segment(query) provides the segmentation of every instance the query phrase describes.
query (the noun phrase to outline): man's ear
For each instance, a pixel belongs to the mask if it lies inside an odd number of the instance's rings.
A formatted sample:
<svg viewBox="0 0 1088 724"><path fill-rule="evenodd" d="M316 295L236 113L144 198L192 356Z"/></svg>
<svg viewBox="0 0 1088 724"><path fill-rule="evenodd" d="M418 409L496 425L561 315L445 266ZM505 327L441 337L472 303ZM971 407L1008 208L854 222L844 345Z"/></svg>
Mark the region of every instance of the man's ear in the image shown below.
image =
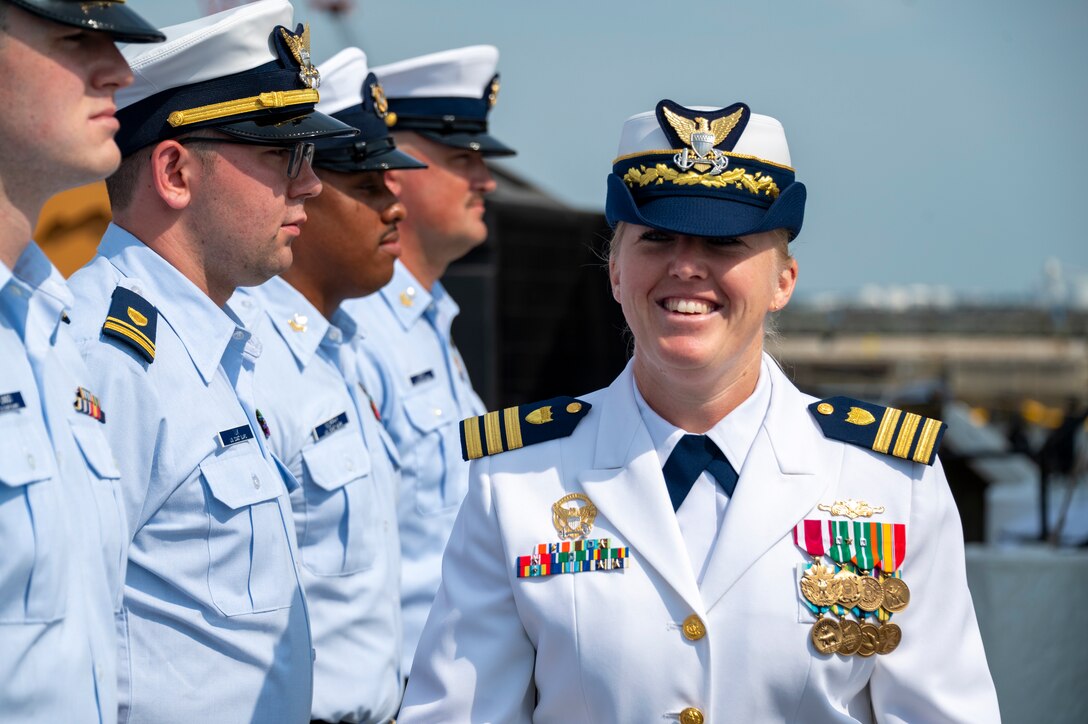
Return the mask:
<svg viewBox="0 0 1088 724"><path fill-rule="evenodd" d="M191 203L194 183L200 176L204 169L203 160L192 151L173 139L158 143L151 151L150 164L153 188L167 206L175 210L182 210Z"/></svg>

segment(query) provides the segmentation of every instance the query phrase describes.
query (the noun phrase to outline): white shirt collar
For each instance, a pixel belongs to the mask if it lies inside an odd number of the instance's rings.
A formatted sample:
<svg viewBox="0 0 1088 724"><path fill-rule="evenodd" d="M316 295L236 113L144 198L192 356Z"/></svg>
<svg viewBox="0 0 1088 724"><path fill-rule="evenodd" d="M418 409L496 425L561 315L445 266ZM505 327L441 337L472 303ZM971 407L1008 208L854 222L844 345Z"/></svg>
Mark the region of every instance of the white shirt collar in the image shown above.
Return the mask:
<svg viewBox="0 0 1088 724"><path fill-rule="evenodd" d="M759 378L752 394L730 413L719 421L706 433L722 451L736 471L741 471L769 408L771 393L770 374L765 357L761 362ZM663 467L675 446L684 435L689 433L667 421L651 408L640 393L633 374L631 380L634 398Z"/></svg>

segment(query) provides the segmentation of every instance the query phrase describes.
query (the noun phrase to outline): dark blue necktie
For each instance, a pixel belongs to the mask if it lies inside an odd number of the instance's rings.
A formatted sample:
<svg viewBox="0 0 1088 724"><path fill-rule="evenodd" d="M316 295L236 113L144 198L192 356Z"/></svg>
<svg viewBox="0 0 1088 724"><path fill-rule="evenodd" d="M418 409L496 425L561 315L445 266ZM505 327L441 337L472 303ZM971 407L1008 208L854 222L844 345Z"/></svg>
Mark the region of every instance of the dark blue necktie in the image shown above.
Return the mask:
<svg viewBox="0 0 1088 724"><path fill-rule="evenodd" d="M704 470L708 471L716 480L728 496L732 497L739 476L725 456L711 439L704 435L687 434L683 436L670 455L663 469L664 476L674 511L678 510L694 483Z"/></svg>

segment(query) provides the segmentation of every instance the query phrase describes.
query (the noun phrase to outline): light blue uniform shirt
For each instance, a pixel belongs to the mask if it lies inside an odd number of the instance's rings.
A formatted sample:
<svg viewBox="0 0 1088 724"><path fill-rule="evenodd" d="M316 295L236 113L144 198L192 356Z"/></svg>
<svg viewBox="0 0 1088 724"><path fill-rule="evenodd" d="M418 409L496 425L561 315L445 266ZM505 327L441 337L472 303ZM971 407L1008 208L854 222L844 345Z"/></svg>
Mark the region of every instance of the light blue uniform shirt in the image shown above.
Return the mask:
<svg viewBox="0 0 1088 724"><path fill-rule="evenodd" d="M296 567L297 550L287 486L297 484L277 467L254 416L252 376L261 345L251 334L166 261L122 228L109 226L94 260L69 280L80 315L71 325L103 400L109 400L109 437L122 471L123 505L132 534L120 623L119 693L122 722L305 722L310 718L312 652L305 604ZM149 363L124 343L100 333L115 288L120 285L137 293L158 309L154 362Z"/></svg>
<svg viewBox="0 0 1088 724"><path fill-rule="evenodd" d="M342 307L366 329L362 376L381 411L382 421L399 451L402 481L397 504L402 556L401 606L404 619L404 671L409 672L414 651L439 585L442 555L468 484L468 465L460 455L459 420L487 412L472 387L462 360L451 339L450 328L460 308L438 282L429 293L398 260L391 282L373 296L347 301Z"/></svg>
<svg viewBox="0 0 1088 724"><path fill-rule="evenodd" d="M0 262L0 643L0 720L7 722L114 722L116 718L116 638L114 616L120 607L125 531L118 489L119 473L103 431L115 424L115 409L92 383L64 319L73 307L71 294L60 274L33 242L10 270ZM78 387L98 396L107 424L75 407ZM87 404L85 412L99 412Z"/></svg>
<svg viewBox="0 0 1088 724"><path fill-rule="evenodd" d="M358 383L353 343L357 328L344 312L334 316L332 325L297 289L278 277L259 287L239 290L227 305L244 321L253 320L251 328L264 347L255 371L256 399L270 433L270 448L303 485L291 493L301 564L301 576L307 597L315 650L313 718L334 722L386 722L396 715L401 698L401 621L399 605L400 555L394 496L399 480L388 450L393 447Z"/></svg>

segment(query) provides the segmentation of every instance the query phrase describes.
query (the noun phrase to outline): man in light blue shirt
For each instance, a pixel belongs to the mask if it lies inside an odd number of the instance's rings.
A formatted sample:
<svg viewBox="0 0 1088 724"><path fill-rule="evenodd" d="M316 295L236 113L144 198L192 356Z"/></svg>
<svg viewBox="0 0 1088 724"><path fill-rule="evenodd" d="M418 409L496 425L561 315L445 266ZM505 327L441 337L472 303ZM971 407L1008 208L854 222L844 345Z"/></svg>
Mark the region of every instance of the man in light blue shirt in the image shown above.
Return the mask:
<svg viewBox="0 0 1088 724"><path fill-rule="evenodd" d="M399 247L397 226L406 212L384 183L385 168L409 169L423 166L395 149L387 130L381 86L368 70L364 52L350 47L320 66L322 99L317 108L360 130L359 137L318 141L314 161L324 191L306 205L308 220L294 249L292 268L257 288L238 290L229 305L242 318L257 317L252 329L264 345L255 373L256 393L271 448L302 484L291 493L301 563L300 574L307 597L315 650L313 716L314 721L385 723L397 714L401 692L400 554L395 502L399 482L395 447L384 430L360 380L354 350L362 323L337 309L344 299L373 293L389 280Z"/></svg>
<svg viewBox="0 0 1088 724"><path fill-rule="evenodd" d="M279 468L261 432L253 388L253 373L262 345L224 305L239 284L259 284L290 266L292 243L304 218L303 202L321 190L309 163L313 138L355 131L314 110L318 75L308 58L306 36L291 24L292 8L285 0L263 0L165 30L167 41L153 54L124 49L138 80L119 98L121 169L107 181L114 217L94 260L70 280L81 315L72 325L96 385L113 407L109 437L123 474L121 503L132 535L119 628L121 647L119 679L120 719L133 722L306 722L310 716L312 649L303 593L296 568L297 550L288 492L296 481Z"/></svg>
<svg viewBox="0 0 1088 724"><path fill-rule="evenodd" d="M143 42L162 40L161 34L128 8L32 0L0 0L0 90L2 151L0 155L0 551L0 720L16 722L115 722L117 705L115 613L120 607L126 533L118 497L118 470L103 433L113 421L113 407L101 401L68 331L73 302L63 278L29 237L42 206L56 192L101 178L115 170L120 158L114 139L113 94L133 79L114 43L115 39Z"/></svg>
<svg viewBox="0 0 1088 724"><path fill-rule="evenodd" d="M460 455L458 421L485 412L451 337L451 326L460 309L439 281L448 265L485 241L484 196L496 187L483 158L515 153L488 133L487 116L497 100L499 85L497 73L498 50L491 46L472 46L409 59L374 69L388 96L391 124L398 147L429 165L421 172L389 171L389 184L409 213L401 229L402 252L391 281L378 294L344 303L345 310L367 322L363 376L380 407L383 423L398 447L402 465L402 484L398 499L403 571L401 596L404 619L404 667L407 675L417 642L439 584L441 558L459 506L467 490L468 467Z"/></svg>

